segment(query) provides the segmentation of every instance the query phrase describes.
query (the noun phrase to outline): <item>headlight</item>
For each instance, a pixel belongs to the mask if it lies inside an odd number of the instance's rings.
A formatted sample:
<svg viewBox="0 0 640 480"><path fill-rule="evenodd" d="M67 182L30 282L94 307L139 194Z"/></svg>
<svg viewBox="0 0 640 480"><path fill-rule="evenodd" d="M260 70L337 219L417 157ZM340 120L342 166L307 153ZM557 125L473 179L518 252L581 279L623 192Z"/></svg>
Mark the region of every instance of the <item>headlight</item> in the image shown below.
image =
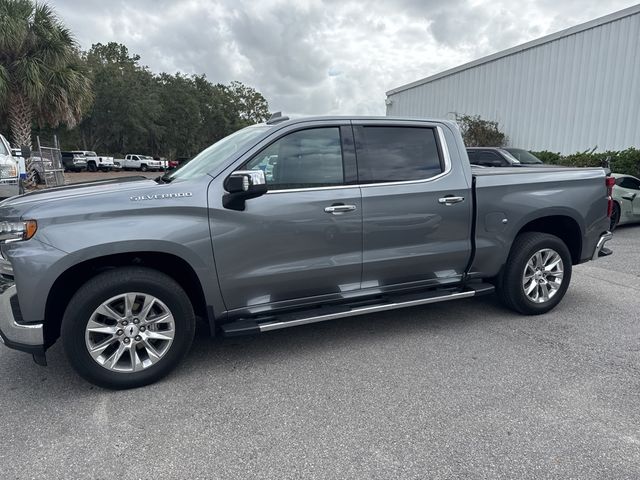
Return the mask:
<svg viewBox="0 0 640 480"><path fill-rule="evenodd" d="M37 230L37 222L34 220L26 220L28 221L12 222L4 221L0 222L0 243L7 243L24 240L28 240L34 236Z"/></svg>
<svg viewBox="0 0 640 480"><path fill-rule="evenodd" d="M9 178L15 178L17 175L17 170L15 166L13 165L0 165L0 178L4 179Z"/></svg>

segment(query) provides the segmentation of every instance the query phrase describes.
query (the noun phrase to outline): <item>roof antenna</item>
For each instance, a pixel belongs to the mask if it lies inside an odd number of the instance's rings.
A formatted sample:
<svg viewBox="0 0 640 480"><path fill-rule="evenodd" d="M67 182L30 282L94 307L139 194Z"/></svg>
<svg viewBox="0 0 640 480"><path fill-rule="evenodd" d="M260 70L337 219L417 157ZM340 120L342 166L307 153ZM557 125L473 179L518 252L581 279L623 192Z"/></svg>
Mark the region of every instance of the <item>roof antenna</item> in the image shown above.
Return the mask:
<svg viewBox="0 0 640 480"><path fill-rule="evenodd" d="M270 118L266 121L267 126L268 125L272 125L289 120L289 117L285 116L282 116L282 112L278 111L271 114Z"/></svg>

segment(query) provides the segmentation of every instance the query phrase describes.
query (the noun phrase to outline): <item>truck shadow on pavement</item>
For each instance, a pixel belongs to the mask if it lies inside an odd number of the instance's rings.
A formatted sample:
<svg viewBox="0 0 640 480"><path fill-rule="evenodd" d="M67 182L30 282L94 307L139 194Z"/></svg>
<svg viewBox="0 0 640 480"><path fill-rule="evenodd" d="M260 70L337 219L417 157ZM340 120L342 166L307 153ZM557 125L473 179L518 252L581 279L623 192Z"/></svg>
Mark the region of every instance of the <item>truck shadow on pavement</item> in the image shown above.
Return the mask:
<svg viewBox="0 0 640 480"><path fill-rule="evenodd" d="M192 384L190 388L201 388L203 380L210 381L233 374L239 370L253 369L275 364L294 369L296 361L320 359L327 355L343 355L358 349L382 348L390 342L400 344L422 338L428 339L434 335L465 335L486 328L487 324L496 324L517 321L520 317L502 307L494 295L481 298L423 306L365 315L312 324L249 336L227 338L218 336L211 339L206 325L199 322L191 351L179 366L165 379L152 386L142 388L162 389L177 381L183 387ZM9 390L33 391L46 388L48 396L63 397L109 391L88 384L72 370L64 355L61 343L57 342L47 353L49 367L39 367L21 352L5 351L16 368L2 367L5 384ZM8 372L12 372L11 378L7 378Z"/></svg>

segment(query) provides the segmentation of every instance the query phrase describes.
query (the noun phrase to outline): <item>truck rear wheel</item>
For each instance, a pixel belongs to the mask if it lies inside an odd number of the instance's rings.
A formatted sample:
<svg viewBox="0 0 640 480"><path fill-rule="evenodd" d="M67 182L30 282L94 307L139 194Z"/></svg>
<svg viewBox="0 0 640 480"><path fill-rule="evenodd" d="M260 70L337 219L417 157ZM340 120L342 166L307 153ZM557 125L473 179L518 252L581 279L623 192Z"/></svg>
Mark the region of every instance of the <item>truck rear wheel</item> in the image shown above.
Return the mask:
<svg viewBox="0 0 640 480"><path fill-rule="evenodd" d="M86 380L101 387L116 389L135 388L155 382L166 375L179 363L189 350L195 331L195 318L192 306L187 295L177 282L163 273L140 267L124 267L108 271L93 278L83 285L72 298L65 312L62 323L61 334L65 351L73 368Z"/></svg>
<svg viewBox="0 0 640 480"><path fill-rule="evenodd" d="M509 308L525 315L534 315L546 313L555 307L562 300L570 283L572 271L572 261L570 253L565 243L559 238L553 235L537 232L526 232L516 237L499 283L498 293L505 305Z"/></svg>
<svg viewBox="0 0 640 480"><path fill-rule="evenodd" d="M87 170L90 172L96 172L98 169L96 164L94 163L96 162L89 162L87 165Z"/></svg>

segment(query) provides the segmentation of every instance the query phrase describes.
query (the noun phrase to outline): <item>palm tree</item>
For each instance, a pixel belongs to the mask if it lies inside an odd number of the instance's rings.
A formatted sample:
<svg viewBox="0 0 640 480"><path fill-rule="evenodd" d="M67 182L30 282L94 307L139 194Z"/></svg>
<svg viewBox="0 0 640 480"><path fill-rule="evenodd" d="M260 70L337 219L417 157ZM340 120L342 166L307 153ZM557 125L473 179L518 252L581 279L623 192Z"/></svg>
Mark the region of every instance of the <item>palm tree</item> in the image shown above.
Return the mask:
<svg viewBox="0 0 640 480"><path fill-rule="evenodd" d="M53 127L63 124L72 129L81 119L82 113L89 107L92 97L91 82L79 57L76 43L71 33L59 20L52 9L45 3L35 3L31 0L0 0L0 114L7 115L14 145L31 147L31 132L32 122Z"/></svg>

